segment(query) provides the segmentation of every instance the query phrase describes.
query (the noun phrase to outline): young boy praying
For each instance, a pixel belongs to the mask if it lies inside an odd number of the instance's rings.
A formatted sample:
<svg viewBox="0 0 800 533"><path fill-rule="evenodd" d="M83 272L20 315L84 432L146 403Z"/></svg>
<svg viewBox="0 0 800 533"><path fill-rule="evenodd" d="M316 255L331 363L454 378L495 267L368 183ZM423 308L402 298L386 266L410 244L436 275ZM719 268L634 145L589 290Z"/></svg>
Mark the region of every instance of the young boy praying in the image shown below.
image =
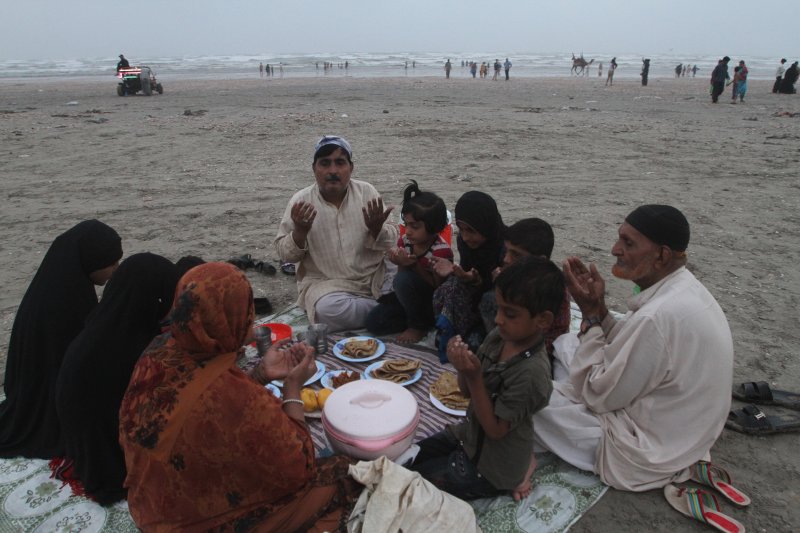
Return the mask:
<svg viewBox="0 0 800 533"><path fill-rule="evenodd" d="M465 500L494 496L508 491L517 501L531 493L530 478L536 465L533 455L533 428L532 415L547 405L552 389L550 362L545 349L544 334L550 327L562 301L565 289L563 276L559 268L549 260L539 257L527 257L512 263L499 274L495 282L495 293L497 301L496 328L491 331L475 355L458 335L448 343L447 356L458 372L458 383L463 394L470 398L466 422L448 426L444 430L420 442L420 449L410 468L443 490Z"/></svg>

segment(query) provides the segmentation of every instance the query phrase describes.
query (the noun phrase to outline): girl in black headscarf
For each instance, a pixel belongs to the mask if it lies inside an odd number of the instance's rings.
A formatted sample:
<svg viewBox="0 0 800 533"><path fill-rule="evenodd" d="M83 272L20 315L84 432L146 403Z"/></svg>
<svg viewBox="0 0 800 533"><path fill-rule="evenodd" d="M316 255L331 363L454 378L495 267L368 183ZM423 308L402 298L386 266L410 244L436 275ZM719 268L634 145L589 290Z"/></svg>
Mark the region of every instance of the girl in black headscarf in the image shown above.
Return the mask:
<svg viewBox="0 0 800 533"><path fill-rule="evenodd" d="M60 453L60 432L54 399L56 379L67 347L83 328L85 319L97 303L94 285L103 285L109 279L122 255L121 238L112 228L96 220L88 220L78 224L55 239L26 292L18 309L10 337L4 387L6 398L0 405L0 457L18 456L48 458Z"/></svg>
<svg viewBox="0 0 800 533"><path fill-rule="evenodd" d="M68 348L56 383L56 403L63 436L65 460L57 460L50 463L57 475L77 488L76 479L80 481L83 491L101 504L109 504L124 498L123 482L126 475L124 456L118 441L119 428L118 411L134 367L144 349L160 332L159 324L171 307L178 278L178 269L168 260L156 254L142 253L130 256L122 263L105 290L101 301L89 317L85 327Z"/></svg>
<svg viewBox="0 0 800 533"><path fill-rule="evenodd" d="M438 275L450 277L433 292L434 311L437 315L437 340L441 362L446 362L446 343L454 335L461 335L474 351L478 348L486 333L482 327L478 307L482 294L493 289L493 271L502 264L505 226L494 199L485 193L477 191L468 191L458 200L455 208L456 224L459 229L457 244L460 260L460 265L437 259L435 268Z"/></svg>

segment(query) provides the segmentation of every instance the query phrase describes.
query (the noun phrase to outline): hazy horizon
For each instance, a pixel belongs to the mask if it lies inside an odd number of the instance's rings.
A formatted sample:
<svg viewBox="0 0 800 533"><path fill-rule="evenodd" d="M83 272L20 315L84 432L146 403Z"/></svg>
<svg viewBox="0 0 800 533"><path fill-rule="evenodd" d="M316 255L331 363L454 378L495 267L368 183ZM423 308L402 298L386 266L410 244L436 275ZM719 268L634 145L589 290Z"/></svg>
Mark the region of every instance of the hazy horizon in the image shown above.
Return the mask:
<svg viewBox="0 0 800 533"><path fill-rule="evenodd" d="M176 56L277 54L440 51L444 54L496 50L553 53L592 51L610 54L707 54L795 58L799 53L796 27L800 17L800 0L768 0L756 5L742 0L676 1L636 0L564 0L553 5L517 0L489 4L472 0L429 2L410 0L401 5L383 5L361 0L342 0L333 4L310 0L287 5L270 5L252 0L232 0L224 4L207 0L141 1L121 5L99 0L81 0L71 3L42 0L6 4L0 26L0 60L22 60L115 57L121 52L128 56Z"/></svg>

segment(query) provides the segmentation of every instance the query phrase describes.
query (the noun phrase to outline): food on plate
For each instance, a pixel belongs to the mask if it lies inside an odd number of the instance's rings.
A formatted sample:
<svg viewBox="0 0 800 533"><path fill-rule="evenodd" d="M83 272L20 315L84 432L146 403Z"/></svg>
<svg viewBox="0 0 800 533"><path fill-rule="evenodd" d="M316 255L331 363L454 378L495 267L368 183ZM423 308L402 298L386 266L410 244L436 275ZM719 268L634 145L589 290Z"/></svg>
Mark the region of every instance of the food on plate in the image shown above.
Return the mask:
<svg viewBox="0 0 800 533"><path fill-rule="evenodd" d="M469 404L469 399L462 394L458 385L457 378L455 374L448 372L444 372L430 385L430 393L448 408L456 410L466 410Z"/></svg>
<svg viewBox="0 0 800 533"><path fill-rule="evenodd" d="M303 401L304 411L307 412L311 412L319 410L320 406L318 402L316 391L310 388L303 388L301 391L301 400Z"/></svg>
<svg viewBox="0 0 800 533"><path fill-rule="evenodd" d="M372 375L376 378L394 382L400 384L409 381L421 366L421 362L417 360L399 359L385 361L380 367L376 368L372 371Z"/></svg>
<svg viewBox="0 0 800 533"><path fill-rule="evenodd" d="M355 371L342 371L337 375L331 376L331 383L334 388L337 388L345 384L350 382L359 380L361 377L359 372Z"/></svg>
<svg viewBox="0 0 800 533"><path fill-rule="evenodd" d="M360 340L351 340L345 343L344 348L341 352L345 356L357 358L367 357L373 355L377 350L379 345L377 340L372 338Z"/></svg>
<svg viewBox="0 0 800 533"><path fill-rule="evenodd" d="M317 401L320 409L324 408L325 403L330 395L334 392L332 389L325 388L317 392Z"/></svg>

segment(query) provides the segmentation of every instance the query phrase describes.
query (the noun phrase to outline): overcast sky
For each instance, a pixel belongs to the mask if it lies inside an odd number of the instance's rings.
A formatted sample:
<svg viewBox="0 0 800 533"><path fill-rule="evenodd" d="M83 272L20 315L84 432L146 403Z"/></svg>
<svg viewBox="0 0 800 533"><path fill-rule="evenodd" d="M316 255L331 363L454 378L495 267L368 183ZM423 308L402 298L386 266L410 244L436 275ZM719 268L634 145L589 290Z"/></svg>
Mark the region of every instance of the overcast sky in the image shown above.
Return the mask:
<svg viewBox="0 0 800 533"><path fill-rule="evenodd" d="M336 53L349 52L471 51L582 52L653 54L661 53L793 57L800 55L798 28L800 21L800 0L525 0L501 1L447 0L285 0L277 3L266 0L0 0L0 59L53 59L114 57L121 52L131 57L156 56L245 55L304 52Z"/></svg>

